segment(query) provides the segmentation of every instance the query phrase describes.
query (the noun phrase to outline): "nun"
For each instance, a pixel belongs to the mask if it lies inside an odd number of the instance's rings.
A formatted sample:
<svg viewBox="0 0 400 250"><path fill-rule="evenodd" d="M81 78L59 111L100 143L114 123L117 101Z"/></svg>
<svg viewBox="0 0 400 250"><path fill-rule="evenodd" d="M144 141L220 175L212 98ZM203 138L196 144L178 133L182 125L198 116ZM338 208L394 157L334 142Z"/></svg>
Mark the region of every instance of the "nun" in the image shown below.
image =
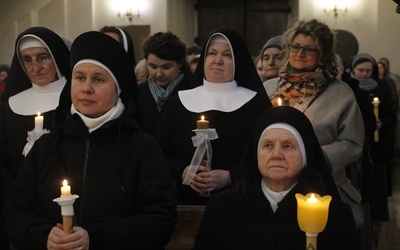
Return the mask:
<svg viewBox="0 0 400 250"><path fill-rule="evenodd" d="M187 205L205 205L209 198L199 195L208 192L214 193L230 187L235 176L240 159L255 122L260 113L271 106L251 58L244 40L237 31L227 28L220 28L211 32L203 49L195 72L193 89L180 91L167 107L159 125L157 136L167 160L171 172L178 186L178 204ZM211 141L212 150L211 169L207 168L204 164L199 166L197 173L188 185L181 185L188 173L191 161L195 151L191 137L195 135L192 130L196 129L196 122L203 116L209 122L209 127L215 129L219 138Z"/></svg>
<svg viewBox="0 0 400 250"><path fill-rule="evenodd" d="M318 249L331 250L352 250L357 249L357 238L356 229L351 209L346 203L342 202L319 143L314 132L312 125L306 116L297 109L287 106L280 106L269 109L262 114L256 124L241 163L234 188L214 195L209 202L197 234L194 249L279 249L304 250L306 245L306 234L300 230L297 220L297 202L294 194L299 193L305 196L309 193L316 193L322 196L329 195L333 198L330 203L327 224L323 232L319 233L317 240Z"/></svg>
<svg viewBox="0 0 400 250"><path fill-rule="evenodd" d="M176 219L176 189L156 139L140 131L136 120L135 93L137 89L129 58L121 45L112 38L100 32L92 31L79 35L72 44L71 53L71 80L67 82L60 98L60 104L56 109L53 129L35 142L23 165L7 200L1 226L8 239L19 249L164 249L172 234ZM59 205L52 200L60 196L60 188L64 179L68 181L72 194L80 195L74 204L75 220L72 234L67 234L62 229L62 218Z"/></svg>
<svg viewBox="0 0 400 250"><path fill-rule="evenodd" d="M70 74L69 63L69 51L65 43L61 37L49 29L42 27L33 27L24 31L17 37L15 45L15 52L11 66L4 95L2 97L2 103L0 111L0 162L3 167L5 184L9 188L14 180L25 157L29 150L23 150L28 143L28 132L34 130L35 124L35 118L40 111L40 116L43 116L43 130L50 130L54 111L58 104L60 94ZM41 135L36 134L29 137L32 141Z"/></svg>

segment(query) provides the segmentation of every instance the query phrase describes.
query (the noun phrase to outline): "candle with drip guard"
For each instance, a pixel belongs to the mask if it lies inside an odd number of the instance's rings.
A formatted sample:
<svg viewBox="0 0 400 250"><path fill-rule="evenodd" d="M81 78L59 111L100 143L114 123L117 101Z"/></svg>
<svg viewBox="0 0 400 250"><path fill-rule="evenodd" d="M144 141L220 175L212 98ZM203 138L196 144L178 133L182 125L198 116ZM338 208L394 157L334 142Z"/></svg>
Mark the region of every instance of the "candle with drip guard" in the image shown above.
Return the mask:
<svg viewBox="0 0 400 250"><path fill-rule="evenodd" d="M197 129L208 129L209 127L209 121L205 120L205 117L203 116L201 116L201 120L198 120L197 123Z"/></svg>
<svg viewBox="0 0 400 250"><path fill-rule="evenodd" d="M63 229L65 233L70 234L72 233L73 227L73 215L66 215L62 214L63 220ZM63 184L63 185L61 188L61 197L71 197L71 188L68 184L67 180L64 179ZM70 205L72 208L73 210L72 204Z"/></svg>
<svg viewBox="0 0 400 250"><path fill-rule="evenodd" d="M71 188L68 184L67 180L64 180L63 182L63 186L61 188L61 195L63 196L67 196L71 195Z"/></svg>
<svg viewBox="0 0 400 250"><path fill-rule="evenodd" d="M43 125L44 117L40 115L42 114L39 112L38 112L36 117L35 118L35 127L34 129L36 133L39 133L43 131Z"/></svg>

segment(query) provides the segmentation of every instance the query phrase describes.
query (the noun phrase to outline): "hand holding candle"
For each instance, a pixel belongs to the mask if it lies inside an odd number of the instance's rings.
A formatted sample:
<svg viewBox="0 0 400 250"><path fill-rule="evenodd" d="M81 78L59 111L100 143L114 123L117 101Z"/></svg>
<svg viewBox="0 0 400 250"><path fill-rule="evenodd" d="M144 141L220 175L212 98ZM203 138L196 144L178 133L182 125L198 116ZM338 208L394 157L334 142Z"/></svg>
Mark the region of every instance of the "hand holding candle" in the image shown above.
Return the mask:
<svg viewBox="0 0 400 250"><path fill-rule="evenodd" d="M298 206L297 213L298 223L301 230L305 232L307 237L307 241L306 246L311 246L317 249L316 244L316 238L318 234L323 231L326 225L328 219L329 205L332 197L328 195L321 198L318 194L310 193L305 196L301 194L295 194Z"/></svg>
<svg viewBox="0 0 400 250"><path fill-rule="evenodd" d="M379 120L379 102L380 104L379 98L375 97L374 96L372 104L374 105L374 113L377 120ZM374 140L375 142L379 142L379 133L378 129L376 130L375 131L374 136Z"/></svg>
<svg viewBox="0 0 400 250"><path fill-rule="evenodd" d="M35 118L35 125L34 130L37 135L41 134L43 130L43 126L44 118L45 117L41 116L40 112L36 113L38 114Z"/></svg>
<svg viewBox="0 0 400 250"><path fill-rule="evenodd" d="M208 129L209 127L209 121L205 120L205 117L203 116L201 116L201 120L198 120L197 123L197 129Z"/></svg>
<svg viewBox="0 0 400 250"><path fill-rule="evenodd" d="M73 205L75 201L79 196L77 195L71 195L71 188L68 184L67 180L63 180L63 185L61 188L61 195L60 197L53 200L53 201L58 203L61 207L61 212L63 219L63 229L65 233L70 234L72 233L73 225L74 210Z"/></svg>

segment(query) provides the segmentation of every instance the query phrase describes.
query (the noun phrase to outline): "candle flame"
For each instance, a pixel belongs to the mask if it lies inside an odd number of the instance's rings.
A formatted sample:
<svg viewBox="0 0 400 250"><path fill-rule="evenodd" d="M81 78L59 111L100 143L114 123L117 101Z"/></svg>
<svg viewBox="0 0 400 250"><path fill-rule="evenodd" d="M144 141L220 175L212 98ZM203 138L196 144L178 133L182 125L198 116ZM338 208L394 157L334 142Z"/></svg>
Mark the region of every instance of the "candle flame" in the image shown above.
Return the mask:
<svg viewBox="0 0 400 250"><path fill-rule="evenodd" d="M40 116L41 113L39 112L37 112L37 116Z"/></svg>
<svg viewBox="0 0 400 250"><path fill-rule="evenodd" d="M282 105L282 101L281 98L278 98L278 106L281 106Z"/></svg>
<svg viewBox="0 0 400 250"><path fill-rule="evenodd" d="M315 194L313 193L311 193L311 198L314 199L315 198Z"/></svg>
<svg viewBox="0 0 400 250"><path fill-rule="evenodd" d="M202 114L201 119L203 122L205 118Z"/></svg>
<svg viewBox="0 0 400 250"><path fill-rule="evenodd" d="M63 181L63 185L65 188L68 184L67 180L65 178Z"/></svg>

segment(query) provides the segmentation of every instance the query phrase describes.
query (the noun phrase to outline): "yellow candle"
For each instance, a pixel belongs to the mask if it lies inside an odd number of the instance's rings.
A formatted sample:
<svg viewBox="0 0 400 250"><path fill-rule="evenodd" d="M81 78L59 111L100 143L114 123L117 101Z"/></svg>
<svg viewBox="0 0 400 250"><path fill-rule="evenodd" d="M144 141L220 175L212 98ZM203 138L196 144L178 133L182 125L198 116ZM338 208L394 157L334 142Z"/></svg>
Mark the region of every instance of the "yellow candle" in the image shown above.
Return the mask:
<svg viewBox="0 0 400 250"><path fill-rule="evenodd" d="M64 180L63 182L63 186L61 188L61 195L67 196L71 195L71 188L68 184L67 180Z"/></svg>
<svg viewBox="0 0 400 250"><path fill-rule="evenodd" d="M374 96L372 104L374 105L374 113L377 120L379 119L379 102L380 104L379 98L375 97ZM379 141L379 132L378 130L379 129L375 130L374 135L374 141L377 142Z"/></svg>
<svg viewBox="0 0 400 250"><path fill-rule="evenodd" d="M331 200L331 196L325 196L321 198L318 194L310 193L305 196L298 194L295 195L297 200L298 207L297 211L298 223L302 231L309 233L318 233L323 231L325 227L327 222L329 209L329 205Z"/></svg>
<svg viewBox="0 0 400 250"><path fill-rule="evenodd" d="M42 132L43 130L43 126L44 118L45 117L41 116L40 112L38 112L36 117L35 118L35 129L34 127L35 132Z"/></svg>
<svg viewBox="0 0 400 250"><path fill-rule="evenodd" d="M208 129L209 127L209 121L205 120L205 117L203 116L201 116L201 120L198 120L197 123L197 129Z"/></svg>

